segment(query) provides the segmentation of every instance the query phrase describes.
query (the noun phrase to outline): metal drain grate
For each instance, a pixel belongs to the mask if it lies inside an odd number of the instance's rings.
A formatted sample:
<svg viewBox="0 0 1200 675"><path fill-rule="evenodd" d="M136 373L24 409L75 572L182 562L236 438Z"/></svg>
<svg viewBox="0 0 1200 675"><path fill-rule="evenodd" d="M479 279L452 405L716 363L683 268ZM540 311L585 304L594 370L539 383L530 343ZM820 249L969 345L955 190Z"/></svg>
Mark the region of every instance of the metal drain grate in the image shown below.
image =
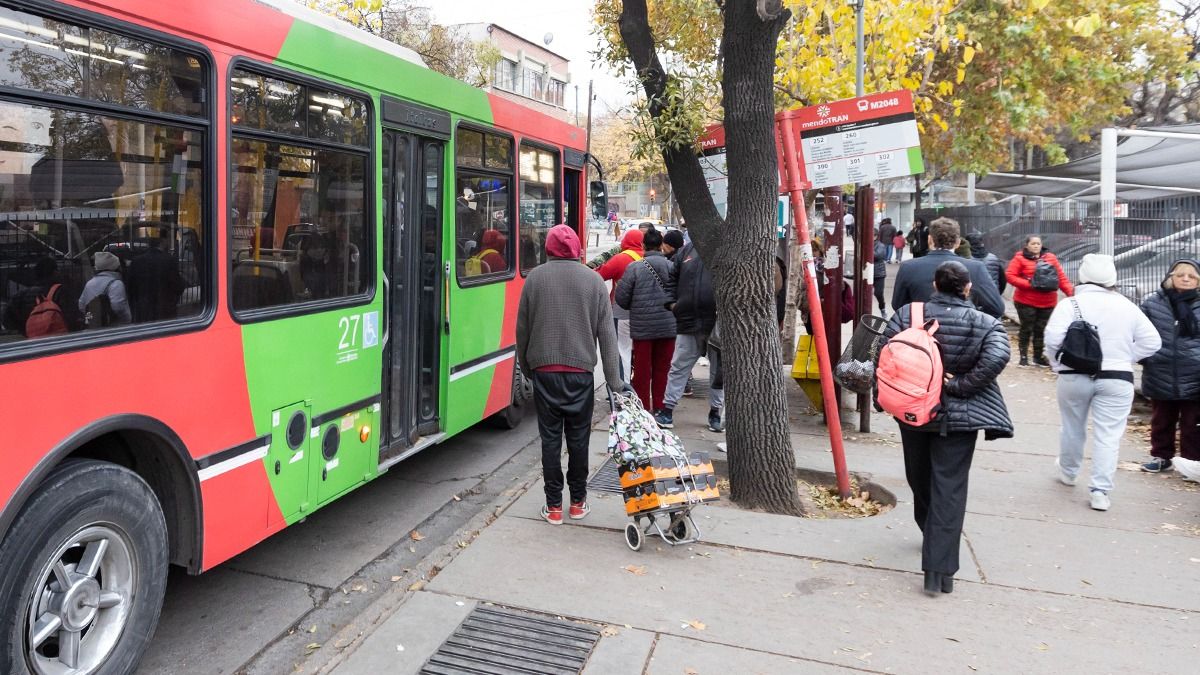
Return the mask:
<svg viewBox="0 0 1200 675"><path fill-rule="evenodd" d="M589 480L587 484L588 489L593 491L621 494L623 493L615 461L610 456L601 464Z"/></svg>
<svg viewBox="0 0 1200 675"><path fill-rule="evenodd" d="M582 669L600 635L599 630L546 615L504 608L479 606L473 610L454 633L425 664L420 673L427 675L456 675L460 674L505 675L546 674L577 675Z"/></svg>

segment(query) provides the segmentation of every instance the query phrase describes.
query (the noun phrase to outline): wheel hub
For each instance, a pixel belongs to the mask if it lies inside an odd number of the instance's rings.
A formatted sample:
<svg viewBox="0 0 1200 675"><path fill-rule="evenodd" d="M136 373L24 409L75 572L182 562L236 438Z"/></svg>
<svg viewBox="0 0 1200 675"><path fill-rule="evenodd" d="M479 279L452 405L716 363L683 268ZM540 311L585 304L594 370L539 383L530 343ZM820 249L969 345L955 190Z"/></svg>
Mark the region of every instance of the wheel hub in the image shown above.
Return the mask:
<svg viewBox="0 0 1200 675"><path fill-rule="evenodd" d="M94 620L99 610L101 588L99 584L94 578L73 575L74 580L71 586L63 593L54 595L51 600L50 607L51 611L59 616L66 631L80 631L88 627Z"/></svg>

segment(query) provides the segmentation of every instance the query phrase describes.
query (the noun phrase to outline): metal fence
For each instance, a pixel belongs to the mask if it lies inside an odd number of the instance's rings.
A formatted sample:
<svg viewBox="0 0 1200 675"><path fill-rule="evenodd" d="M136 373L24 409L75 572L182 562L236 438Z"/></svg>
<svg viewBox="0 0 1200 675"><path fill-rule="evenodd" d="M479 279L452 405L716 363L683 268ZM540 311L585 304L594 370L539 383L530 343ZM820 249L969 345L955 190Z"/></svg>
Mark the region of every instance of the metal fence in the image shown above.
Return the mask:
<svg viewBox="0 0 1200 675"><path fill-rule="evenodd" d="M1100 203L1071 200L1045 200L1037 198L1012 197L990 205L921 210L916 214L929 222L942 215L958 221L964 233L980 233L988 250L1007 261L1022 249L1026 237L1033 234L1040 235L1046 248L1058 257L1073 282L1083 256L1101 251L1100 224L1102 211ZM1123 204L1120 208L1129 210L1115 219L1113 248L1118 272L1118 290L1135 302L1158 288L1173 262L1181 258L1200 259L1200 194L1183 197L1157 199Z"/></svg>

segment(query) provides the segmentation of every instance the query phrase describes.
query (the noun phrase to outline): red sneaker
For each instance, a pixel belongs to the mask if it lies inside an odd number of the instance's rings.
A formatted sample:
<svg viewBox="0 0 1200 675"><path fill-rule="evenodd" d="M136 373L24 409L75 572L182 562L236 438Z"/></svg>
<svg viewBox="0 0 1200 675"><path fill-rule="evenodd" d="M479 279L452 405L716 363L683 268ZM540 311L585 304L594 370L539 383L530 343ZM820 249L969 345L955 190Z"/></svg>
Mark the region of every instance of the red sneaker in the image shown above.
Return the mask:
<svg viewBox="0 0 1200 675"><path fill-rule="evenodd" d="M563 521L563 510L561 506L554 507L544 506L541 511L542 518L552 525L561 525ZM574 506L572 506L572 514L574 511Z"/></svg>
<svg viewBox="0 0 1200 675"><path fill-rule="evenodd" d="M590 505L585 501L575 503L571 503L569 510L569 518L576 520L583 519L590 511Z"/></svg>

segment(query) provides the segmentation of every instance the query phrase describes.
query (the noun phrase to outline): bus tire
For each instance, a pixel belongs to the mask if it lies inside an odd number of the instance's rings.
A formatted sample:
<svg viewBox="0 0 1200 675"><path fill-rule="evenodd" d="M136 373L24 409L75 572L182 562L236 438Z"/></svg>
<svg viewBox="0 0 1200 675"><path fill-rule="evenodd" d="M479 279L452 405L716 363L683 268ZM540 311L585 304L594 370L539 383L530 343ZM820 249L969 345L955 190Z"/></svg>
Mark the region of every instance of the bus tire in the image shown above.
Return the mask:
<svg viewBox="0 0 1200 675"><path fill-rule="evenodd" d="M167 527L159 502L146 482L134 472L115 464L91 460L70 460L54 470L21 510L0 546L0 673L26 675L66 672L81 675L115 675L134 672L154 633L163 602L169 560Z"/></svg>
<svg viewBox="0 0 1200 675"><path fill-rule="evenodd" d="M502 429L511 430L519 426L526 414L528 407L533 401L532 382L523 375L519 365L514 365L511 404L492 417L493 424Z"/></svg>

